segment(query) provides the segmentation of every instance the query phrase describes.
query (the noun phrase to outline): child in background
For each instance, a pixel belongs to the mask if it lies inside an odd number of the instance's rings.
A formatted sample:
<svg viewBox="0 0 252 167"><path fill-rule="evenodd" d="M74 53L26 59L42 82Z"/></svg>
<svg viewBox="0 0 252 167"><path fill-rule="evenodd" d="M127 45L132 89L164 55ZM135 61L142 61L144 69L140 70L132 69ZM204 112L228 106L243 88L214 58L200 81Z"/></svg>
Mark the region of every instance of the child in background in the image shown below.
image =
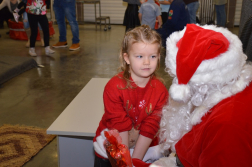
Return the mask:
<svg viewBox="0 0 252 167"><path fill-rule="evenodd" d="M122 144L125 144L130 150L133 162L137 159L145 161L149 160L150 161L162 156L158 151L159 147L157 144L158 140L156 136L159 129L159 124L161 117L161 110L168 98L168 91L156 73L159 66L160 61L161 39L159 35L147 25L144 25L127 32L122 43L120 58L121 63L120 72L109 81L105 87L103 96L104 102L105 112L100 122L94 139L95 161L95 167L111 166L104 148L103 143L105 139L104 132L109 129L117 129L122 137Z"/></svg>
<svg viewBox="0 0 252 167"><path fill-rule="evenodd" d="M26 11L25 13L27 0L22 0L18 5L16 9L14 11L13 15L16 22L18 22L20 16L23 14L23 22L24 28L28 38L28 42L26 43L26 47L30 47L30 38L31 32L28 20L28 17ZM41 27L40 24L38 24L40 37L41 39L41 46L44 46L43 32Z"/></svg>
<svg viewBox="0 0 252 167"><path fill-rule="evenodd" d="M54 51L50 49L49 42L49 27L48 20L46 14L46 5L45 1L47 0L27 0L26 13L27 11L29 23L31 31L30 42L29 54L32 56L37 56L37 55L35 51L35 44L38 30L38 23L40 24L43 31L44 36L45 54L49 56L50 54L54 53Z"/></svg>
<svg viewBox="0 0 252 167"><path fill-rule="evenodd" d="M160 28L162 24L161 14L161 10L160 7L156 4L154 0L147 0L146 2L142 4L139 10L139 20L141 21L141 25L145 24L150 26L152 30L153 29L155 28L156 20L157 17L158 21L158 28Z"/></svg>

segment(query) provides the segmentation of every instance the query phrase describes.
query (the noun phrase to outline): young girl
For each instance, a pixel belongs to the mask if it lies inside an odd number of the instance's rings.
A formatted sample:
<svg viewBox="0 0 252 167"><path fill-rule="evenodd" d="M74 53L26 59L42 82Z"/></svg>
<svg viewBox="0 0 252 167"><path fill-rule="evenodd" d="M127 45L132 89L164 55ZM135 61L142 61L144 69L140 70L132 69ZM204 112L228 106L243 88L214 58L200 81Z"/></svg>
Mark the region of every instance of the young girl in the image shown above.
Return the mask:
<svg viewBox="0 0 252 167"><path fill-rule="evenodd" d="M36 52L35 51L35 44L37 35L38 23L40 24L43 31L44 37L45 54L48 55L54 53L54 51L50 49L49 42L49 27L48 20L46 16L46 5L45 1L47 0L27 0L27 2L26 11L28 15L28 19L31 31L30 42L29 54L32 56L37 56Z"/></svg>
<svg viewBox="0 0 252 167"><path fill-rule="evenodd" d="M28 19L27 13L25 12L26 8L26 6L27 0L21 0L17 7L14 11L13 15L16 22L20 21L19 20L19 18L23 13L23 22L24 28L28 38L28 42L26 43L26 47L30 47L30 37L31 33L29 24ZM40 37L41 39L41 46L44 46L43 32L41 27L40 24L38 24Z"/></svg>
<svg viewBox="0 0 252 167"><path fill-rule="evenodd" d="M147 25L144 25L127 32L123 40L120 56L121 65L120 72L109 81L105 87L103 98L104 100L105 112L101 120L94 139L95 161L95 167L111 166L109 162L108 157L104 148L103 143L105 139L104 135L104 131L111 129L117 129L122 137L122 143L129 147L133 159L139 159L144 161L157 159L160 155L158 151L157 140L156 136L159 129L159 125L161 114L161 109L166 102L168 97L168 91L157 75L156 72L159 67L161 43L161 37Z"/></svg>

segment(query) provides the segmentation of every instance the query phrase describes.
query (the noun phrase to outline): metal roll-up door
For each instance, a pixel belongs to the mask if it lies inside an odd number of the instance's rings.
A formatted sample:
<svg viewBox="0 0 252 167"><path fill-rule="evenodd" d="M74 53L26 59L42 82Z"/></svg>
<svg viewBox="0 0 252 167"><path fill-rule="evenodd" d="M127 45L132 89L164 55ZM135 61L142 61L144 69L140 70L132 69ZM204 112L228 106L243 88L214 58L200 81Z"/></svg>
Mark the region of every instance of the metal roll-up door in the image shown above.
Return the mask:
<svg viewBox="0 0 252 167"><path fill-rule="evenodd" d="M242 5L242 0L237 0L236 3L235 17L234 21L234 25L237 26L240 24L240 20Z"/></svg>

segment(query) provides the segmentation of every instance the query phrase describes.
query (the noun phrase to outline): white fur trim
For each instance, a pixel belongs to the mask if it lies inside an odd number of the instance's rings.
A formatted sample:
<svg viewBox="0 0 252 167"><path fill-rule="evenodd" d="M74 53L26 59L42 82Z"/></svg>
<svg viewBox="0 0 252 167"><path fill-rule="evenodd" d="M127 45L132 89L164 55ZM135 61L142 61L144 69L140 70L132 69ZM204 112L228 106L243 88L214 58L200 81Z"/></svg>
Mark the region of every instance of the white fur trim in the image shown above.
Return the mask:
<svg viewBox="0 0 252 167"><path fill-rule="evenodd" d="M93 143L94 148L95 152L102 156L102 157L107 158L108 158L104 145L104 140L105 142L106 138L104 134L104 131L108 131L107 127L106 129L105 129L102 131L100 136L96 137L96 142Z"/></svg>
<svg viewBox="0 0 252 167"><path fill-rule="evenodd" d="M242 91L246 88L252 80L252 66L250 65L245 65L241 71L240 72L240 76L238 80L233 84L224 86L221 91L214 92L213 94L209 95L208 99L200 106L195 109L191 115L191 118L190 118L192 125L195 125L201 122L201 118L209 111L209 108L211 108L215 105L217 104L224 99L225 99ZM209 104L211 104L211 107L209 107Z"/></svg>
<svg viewBox="0 0 252 167"><path fill-rule="evenodd" d="M170 157L163 157L156 161L152 164L151 163L150 167L177 167L176 158L174 153L172 153L168 156Z"/></svg>
<svg viewBox="0 0 252 167"><path fill-rule="evenodd" d="M217 27L213 25L203 25L202 28L211 30L222 33L226 37L230 44L228 50L224 53L220 54L219 56L212 59L202 61L202 62L199 66L194 74L190 80L191 82L198 83L203 83L216 84L225 83L230 81L238 77L240 73L242 67L245 63L247 56L243 53L242 48L242 44L238 37L226 29L225 28ZM167 41L167 55L165 61L166 67L170 69L170 73L176 76L176 58L178 50L176 45L178 41L182 38L185 32L186 28L184 30L171 34Z"/></svg>
<svg viewBox="0 0 252 167"><path fill-rule="evenodd" d="M180 101L187 102L189 100L190 96L190 87L188 85L180 84L173 84L170 86L169 93L170 94L172 99L176 101Z"/></svg>

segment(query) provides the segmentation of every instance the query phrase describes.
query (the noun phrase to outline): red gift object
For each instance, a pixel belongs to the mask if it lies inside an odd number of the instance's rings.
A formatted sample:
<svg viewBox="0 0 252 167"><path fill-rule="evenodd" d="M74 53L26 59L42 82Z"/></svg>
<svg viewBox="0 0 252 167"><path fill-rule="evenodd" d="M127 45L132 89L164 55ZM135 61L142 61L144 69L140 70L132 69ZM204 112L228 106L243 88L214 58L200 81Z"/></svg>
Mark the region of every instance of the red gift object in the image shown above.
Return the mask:
<svg viewBox="0 0 252 167"><path fill-rule="evenodd" d="M104 146L106 150L110 161L112 165L112 166L121 167L132 167L132 163L130 153L128 147L123 144L122 145L122 140L117 130L112 130L108 131L105 131L104 133L106 138L107 138L104 143Z"/></svg>
<svg viewBox="0 0 252 167"><path fill-rule="evenodd" d="M16 22L13 20L9 19L8 21L8 25L10 30L9 29L9 34L10 38L18 40L28 40L28 38L24 29L23 22ZM55 34L55 32L53 27L53 23L51 20L49 23L48 21L49 27L49 35L51 36ZM36 40L40 40L40 35L38 30L38 34Z"/></svg>

